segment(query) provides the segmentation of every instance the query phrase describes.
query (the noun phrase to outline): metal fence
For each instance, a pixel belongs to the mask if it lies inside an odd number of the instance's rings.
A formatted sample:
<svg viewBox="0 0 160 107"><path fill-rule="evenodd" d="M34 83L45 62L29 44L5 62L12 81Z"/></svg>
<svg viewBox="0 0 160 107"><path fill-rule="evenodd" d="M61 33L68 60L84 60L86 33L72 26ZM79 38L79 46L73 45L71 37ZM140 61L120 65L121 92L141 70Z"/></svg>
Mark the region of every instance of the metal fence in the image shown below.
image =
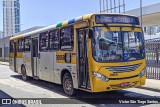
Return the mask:
<svg viewBox="0 0 160 107"><path fill-rule="evenodd" d="M145 45L146 49L146 53L147 67L147 78L150 79L155 79L160 80L160 38L156 38L158 39L154 39L146 40Z"/></svg>

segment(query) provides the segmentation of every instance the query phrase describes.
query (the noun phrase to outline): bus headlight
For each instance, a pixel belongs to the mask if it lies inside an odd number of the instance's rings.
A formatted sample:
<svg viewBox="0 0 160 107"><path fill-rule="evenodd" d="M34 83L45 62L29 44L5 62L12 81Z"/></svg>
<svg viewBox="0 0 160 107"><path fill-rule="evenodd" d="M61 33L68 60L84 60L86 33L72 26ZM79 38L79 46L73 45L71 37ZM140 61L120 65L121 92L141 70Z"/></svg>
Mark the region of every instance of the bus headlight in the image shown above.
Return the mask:
<svg viewBox="0 0 160 107"><path fill-rule="evenodd" d="M94 77L95 77L105 82L108 82L109 80L106 76L98 72L94 72L93 70L93 73Z"/></svg>
<svg viewBox="0 0 160 107"><path fill-rule="evenodd" d="M145 73L146 72L146 68L144 68L138 76L141 78Z"/></svg>

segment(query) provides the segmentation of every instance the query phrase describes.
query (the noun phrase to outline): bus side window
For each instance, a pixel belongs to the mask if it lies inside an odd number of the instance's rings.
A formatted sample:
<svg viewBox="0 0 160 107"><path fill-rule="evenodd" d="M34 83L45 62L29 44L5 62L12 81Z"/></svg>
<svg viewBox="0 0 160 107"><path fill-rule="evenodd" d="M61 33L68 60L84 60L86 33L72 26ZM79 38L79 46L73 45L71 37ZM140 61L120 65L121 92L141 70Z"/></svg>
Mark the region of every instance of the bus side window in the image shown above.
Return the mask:
<svg viewBox="0 0 160 107"><path fill-rule="evenodd" d="M73 26L67 26L69 27L62 28L60 31L60 49L63 50L73 50L74 42L73 43L74 37L74 30Z"/></svg>
<svg viewBox="0 0 160 107"><path fill-rule="evenodd" d="M23 52L24 50L24 40L23 39L19 39L18 42L18 52Z"/></svg>
<svg viewBox="0 0 160 107"><path fill-rule="evenodd" d="M30 52L31 46L31 37L26 37L24 40L24 48L25 52Z"/></svg>
<svg viewBox="0 0 160 107"><path fill-rule="evenodd" d="M10 41L10 51L11 53L14 52L14 41Z"/></svg>
<svg viewBox="0 0 160 107"><path fill-rule="evenodd" d="M52 30L54 31L50 31L49 36L49 50L59 50L59 30Z"/></svg>
<svg viewBox="0 0 160 107"><path fill-rule="evenodd" d="M39 50L42 51L48 51L49 46L48 48L49 42L48 43L49 36L48 32L43 32L45 33L41 33L40 35L40 39L39 42L40 40L39 45Z"/></svg>

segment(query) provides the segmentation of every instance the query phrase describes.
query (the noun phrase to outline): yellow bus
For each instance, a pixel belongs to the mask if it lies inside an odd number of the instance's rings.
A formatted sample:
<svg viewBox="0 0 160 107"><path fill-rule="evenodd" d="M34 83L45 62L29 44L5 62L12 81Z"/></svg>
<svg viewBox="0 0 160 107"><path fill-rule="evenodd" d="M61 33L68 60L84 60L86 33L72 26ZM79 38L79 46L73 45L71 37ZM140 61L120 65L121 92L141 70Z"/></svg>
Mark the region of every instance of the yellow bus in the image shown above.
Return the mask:
<svg viewBox="0 0 160 107"><path fill-rule="evenodd" d="M138 17L130 15L124 14L88 14L83 16L79 17L37 30L20 35L15 36L10 38L10 68L15 72L21 74L23 79L26 80L30 77L51 82L58 84L62 84L65 93L70 96L74 94L77 89L86 91L94 93L97 92L102 92L115 90L119 90L128 88L137 87L145 84L146 74L146 64L144 42L144 37L142 29L140 25Z"/></svg>

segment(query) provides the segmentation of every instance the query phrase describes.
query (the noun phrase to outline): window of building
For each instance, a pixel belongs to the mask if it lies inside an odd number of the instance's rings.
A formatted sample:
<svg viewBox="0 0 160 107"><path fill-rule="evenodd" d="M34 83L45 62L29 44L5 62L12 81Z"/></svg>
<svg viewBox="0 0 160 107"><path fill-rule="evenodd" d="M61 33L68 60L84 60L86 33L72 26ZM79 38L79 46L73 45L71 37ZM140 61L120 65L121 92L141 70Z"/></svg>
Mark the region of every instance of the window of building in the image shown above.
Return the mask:
<svg viewBox="0 0 160 107"><path fill-rule="evenodd" d="M58 50L59 48L59 30L52 30L54 31L50 31L49 36L49 50Z"/></svg>
<svg viewBox="0 0 160 107"><path fill-rule="evenodd" d="M18 42L18 52L23 52L24 48L24 43L23 39L19 39Z"/></svg>
<svg viewBox="0 0 160 107"><path fill-rule="evenodd" d="M14 7L17 7L17 3L18 2L14 1Z"/></svg>
<svg viewBox="0 0 160 107"><path fill-rule="evenodd" d="M5 7L5 1L3 1L3 7Z"/></svg>
<svg viewBox="0 0 160 107"><path fill-rule="evenodd" d="M9 56L9 51L8 47L5 47L4 50L4 54L5 52L4 57L8 58Z"/></svg>
<svg viewBox="0 0 160 107"><path fill-rule="evenodd" d="M40 42L39 46L39 50L42 51L47 51L48 49L49 43L48 42L49 36L48 32L43 32L45 33L41 33L40 36L40 40L39 44Z"/></svg>
<svg viewBox="0 0 160 107"><path fill-rule="evenodd" d="M0 48L0 57L2 57L2 48Z"/></svg>
<svg viewBox="0 0 160 107"><path fill-rule="evenodd" d="M14 41L10 41L10 52L14 52Z"/></svg>
<svg viewBox="0 0 160 107"><path fill-rule="evenodd" d="M26 37L24 40L24 50L26 51L30 51L31 47L31 37Z"/></svg>
<svg viewBox="0 0 160 107"><path fill-rule="evenodd" d="M74 31L73 26L69 26L69 27L62 28L60 32L60 49L63 50L72 50L73 49L74 41L73 43L74 37L74 33L73 29Z"/></svg>

